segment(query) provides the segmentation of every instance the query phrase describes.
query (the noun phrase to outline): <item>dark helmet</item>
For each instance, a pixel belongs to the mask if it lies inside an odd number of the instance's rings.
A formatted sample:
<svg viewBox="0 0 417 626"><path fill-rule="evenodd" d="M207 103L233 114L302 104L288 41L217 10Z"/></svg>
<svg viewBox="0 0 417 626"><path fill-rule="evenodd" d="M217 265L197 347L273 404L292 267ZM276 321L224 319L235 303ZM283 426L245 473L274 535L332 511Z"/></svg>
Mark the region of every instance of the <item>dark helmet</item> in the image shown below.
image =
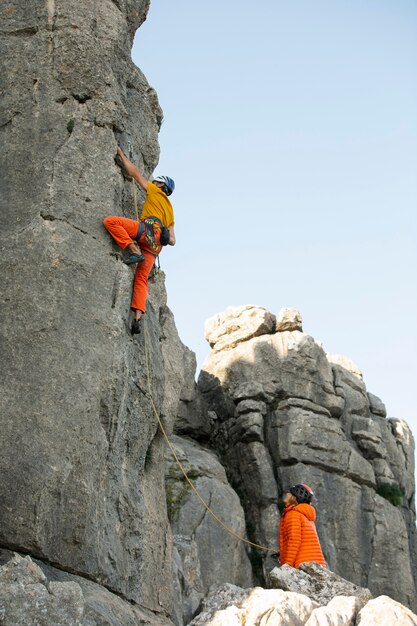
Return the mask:
<svg viewBox="0 0 417 626"><path fill-rule="evenodd" d="M289 492L294 495L299 503L310 503L314 496L313 491L307 485L303 484L297 484L290 487Z"/></svg>
<svg viewBox="0 0 417 626"><path fill-rule="evenodd" d="M175 184L173 179L167 176L159 176L153 179L154 182L160 182L164 184L167 196L171 195L175 188Z"/></svg>

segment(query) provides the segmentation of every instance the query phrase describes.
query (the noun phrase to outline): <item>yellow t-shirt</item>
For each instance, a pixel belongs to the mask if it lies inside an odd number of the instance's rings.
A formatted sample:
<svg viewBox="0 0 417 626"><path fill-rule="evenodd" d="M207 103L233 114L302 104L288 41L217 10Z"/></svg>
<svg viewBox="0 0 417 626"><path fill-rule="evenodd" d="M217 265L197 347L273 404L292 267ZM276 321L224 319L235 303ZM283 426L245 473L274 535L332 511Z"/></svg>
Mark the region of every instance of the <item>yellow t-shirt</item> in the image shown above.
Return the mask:
<svg viewBox="0 0 417 626"><path fill-rule="evenodd" d="M158 187L149 180L147 188L147 193L141 215L141 221L149 217L153 216L159 219L165 227L169 228L174 225L174 215L173 208L166 194Z"/></svg>

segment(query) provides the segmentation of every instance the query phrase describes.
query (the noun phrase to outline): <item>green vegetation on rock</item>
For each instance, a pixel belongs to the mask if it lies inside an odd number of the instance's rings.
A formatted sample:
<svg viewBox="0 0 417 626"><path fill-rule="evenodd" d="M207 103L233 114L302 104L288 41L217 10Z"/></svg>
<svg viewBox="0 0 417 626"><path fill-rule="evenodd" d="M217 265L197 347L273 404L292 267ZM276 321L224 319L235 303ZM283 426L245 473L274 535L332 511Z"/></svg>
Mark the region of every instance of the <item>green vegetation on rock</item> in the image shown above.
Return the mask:
<svg viewBox="0 0 417 626"><path fill-rule="evenodd" d="M388 501L395 506L399 506L401 504L404 494L398 484L394 483L381 483L377 489L377 493Z"/></svg>

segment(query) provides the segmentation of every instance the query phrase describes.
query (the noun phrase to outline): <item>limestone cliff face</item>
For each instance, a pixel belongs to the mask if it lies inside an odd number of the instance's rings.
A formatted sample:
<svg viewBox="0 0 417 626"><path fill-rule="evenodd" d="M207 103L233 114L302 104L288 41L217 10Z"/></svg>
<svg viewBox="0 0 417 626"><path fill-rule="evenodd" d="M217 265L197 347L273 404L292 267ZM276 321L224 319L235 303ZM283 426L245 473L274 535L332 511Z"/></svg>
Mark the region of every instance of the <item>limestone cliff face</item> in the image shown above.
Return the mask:
<svg viewBox="0 0 417 626"><path fill-rule="evenodd" d="M206 406L210 434L202 433L200 438L216 450L226 468L229 480L239 495L244 508L248 531L252 540L266 546L275 546L279 516L276 500L294 483L305 482L313 488L318 500L318 529L329 568L357 584L369 587L374 594L384 593L415 609L416 542L414 466L414 442L409 428L403 420L386 418L384 403L367 391L359 370L347 359L326 354L320 344L302 331L300 314L290 310L283 311L277 321L274 315L260 307L246 306L227 310L206 323L206 337L213 348L200 373L198 389ZM201 422L201 411L196 410L196 417L189 411L189 433L195 432L197 423ZM182 432L187 432L182 418L180 422Z"/></svg>
<svg viewBox="0 0 417 626"><path fill-rule="evenodd" d="M149 176L159 159L157 136L162 116L155 93L129 59L133 34L146 15L149 0L49 0L42 2L19 0L0 4L0 44L2 101L0 110L1 232L1 369L0 546L26 552L98 582L157 613L171 611L171 542L166 513L163 470L164 445L157 433L157 424L146 396L146 372L142 337L131 339L128 323L132 271L122 263L101 224L106 215L131 208L131 190L114 161L117 143L133 143L135 160ZM162 329L167 317L164 300L151 296L148 321L155 401L161 412L175 389L164 362Z"/></svg>
<svg viewBox="0 0 417 626"><path fill-rule="evenodd" d="M213 350L195 384L195 356L180 342L167 301L162 275L152 278L146 327L149 362L145 358L144 334L133 339L128 331L132 274L100 223L110 212L133 217L131 188L114 162L117 144L133 146L133 160L150 176L160 155L156 136L163 116L155 93L129 58L134 31L145 19L150 0L18 0L0 3L0 81L1 263L2 291L0 318L1 349L0 564L5 563L0 587L13 617L16 606L23 623L29 623L16 598L15 572L19 569L31 596L35 620L40 603L31 595L33 583L51 611L49 623L54 625L65 605L80 623L139 624L180 624L192 618L212 585L225 582L248 587L266 577L269 564L246 550L236 537L229 537L197 503L168 452L148 395L148 373L156 407L170 435L175 421L173 443L196 487L215 512L240 535L263 545L275 546L279 518L277 499L291 482L306 481L314 487L319 500L319 531L330 567L352 581L414 606L416 550L414 486L414 443L405 421L388 419L381 401L367 392L359 371L348 361L326 355L320 345L302 332L300 316L287 311L279 318L259 307L243 307L215 317L206 328ZM387 485L393 487L399 507L382 497ZM32 556L38 564L12 556L13 549Z"/></svg>

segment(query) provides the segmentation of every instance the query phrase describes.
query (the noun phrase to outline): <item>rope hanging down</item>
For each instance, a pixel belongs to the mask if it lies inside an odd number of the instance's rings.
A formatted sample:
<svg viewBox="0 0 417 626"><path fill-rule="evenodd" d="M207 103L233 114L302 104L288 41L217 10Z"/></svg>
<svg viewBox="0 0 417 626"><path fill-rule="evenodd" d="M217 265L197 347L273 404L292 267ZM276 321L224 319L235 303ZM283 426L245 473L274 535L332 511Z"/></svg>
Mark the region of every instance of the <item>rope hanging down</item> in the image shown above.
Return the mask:
<svg viewBox="0 0 417 626"><path fill-rule="evenodd" d="M132 190L135 213L137 221L139 221L139 216L137 202L137 195L136 182L132 175L131 179L132 181ZM132 162L133 159L133 147L130 141L128 144L129 157Z"/></svg>
<svg viewBox="0 0 417 626"><path fill-rule="evenodd" d="M271 548L252 542L244 537L240 536L235 530L226 525L210 507L200 494L191 480L188 476L186 471L178 457L177 453L164 428L154 402L152 392L150 376L149 357L147 338L147 326L145 318L144 331L144 335L145 355L148 391L148 396L154 413L157 419L159 426L170 449L176 462L189 485L206 510L223 529L236 539L259 550L273 553L277 552L277 548Z"/></svg>
<svg viewBox="0 0 417 626"><path fill-rule="evenodd" d="M132 189L134 206L136 218L139 223L139 218L137 202L137 194L136 183L133 177L132 178Z"/></svg>

